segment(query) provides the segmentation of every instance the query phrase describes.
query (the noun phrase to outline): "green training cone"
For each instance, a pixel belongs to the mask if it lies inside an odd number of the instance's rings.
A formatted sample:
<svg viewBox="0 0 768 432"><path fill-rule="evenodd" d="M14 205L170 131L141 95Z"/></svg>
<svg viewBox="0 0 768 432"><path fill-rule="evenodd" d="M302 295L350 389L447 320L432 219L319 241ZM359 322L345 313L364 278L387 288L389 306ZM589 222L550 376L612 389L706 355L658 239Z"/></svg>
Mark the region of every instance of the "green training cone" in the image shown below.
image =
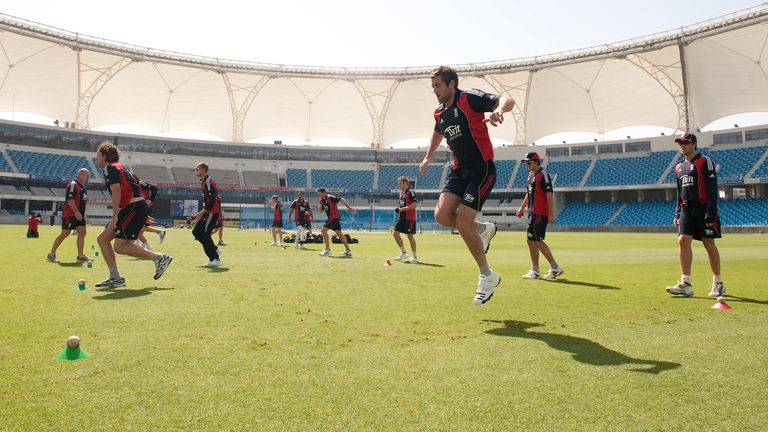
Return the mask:
<svg viewBox="0 0 768 432"><path fill-rule="evenodd" d="M73 289L73 291L84 291L89 290L89 287L85 284L77 284Z"/></svg>
<svg viewBox="0 0 768 432"><path fill-rule="evenodd" d="M84 349L79 347L75 348L69 348L69 347L64 350L54 357L55 360L77 360L82 359L89 358L92 356Z"/></svg>

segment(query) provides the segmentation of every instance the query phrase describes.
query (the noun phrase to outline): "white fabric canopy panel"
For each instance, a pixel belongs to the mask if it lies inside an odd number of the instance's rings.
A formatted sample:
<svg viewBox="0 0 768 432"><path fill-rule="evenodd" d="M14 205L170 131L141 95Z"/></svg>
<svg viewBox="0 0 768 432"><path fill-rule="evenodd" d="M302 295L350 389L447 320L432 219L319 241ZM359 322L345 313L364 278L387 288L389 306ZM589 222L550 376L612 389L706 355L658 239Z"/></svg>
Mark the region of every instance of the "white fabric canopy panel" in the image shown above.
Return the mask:
<svg viewBox="0 0 768 432"><path fill-rule="evenodd" d="M0 112L28 112L75 123L83 129L124 123L161 132L194 131L210 133L226 141L243 142L266 136L291 138L308 142L332 139L347 139L378 147L409 139L428 139L434 126L433 112L437 103L430 86L429 67L368 69L291 66L228 61L161 51L93 38L0 15ZM768 4L671 32L605 46L533 58L457 66L461 89L474 88L514 97L518 104L502 126L489 129L492 137L525 145L542 137L561 132L605 133L623 127L651 125L675 129L694 129L731 114L768 111L768 17Z"/></svg>

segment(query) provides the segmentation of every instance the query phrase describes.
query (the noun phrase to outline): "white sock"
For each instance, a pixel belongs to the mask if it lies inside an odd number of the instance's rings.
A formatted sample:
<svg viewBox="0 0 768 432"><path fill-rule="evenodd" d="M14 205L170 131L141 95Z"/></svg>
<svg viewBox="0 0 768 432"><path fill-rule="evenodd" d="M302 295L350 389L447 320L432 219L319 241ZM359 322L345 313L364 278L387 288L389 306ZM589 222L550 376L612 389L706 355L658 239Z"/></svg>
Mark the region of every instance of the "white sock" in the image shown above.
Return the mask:
<svg viewBox="0 0 768 432"><path fill-rule="evenodd" d="M686 283L691 284L691 276L689 275L682 274L681 277L681 281Z"/></svg>
<svg viewBox="0 0 768 432"><path fill-rule="evenodd" d="M713 282L722 283L721 275L713 275Z"/></svg>

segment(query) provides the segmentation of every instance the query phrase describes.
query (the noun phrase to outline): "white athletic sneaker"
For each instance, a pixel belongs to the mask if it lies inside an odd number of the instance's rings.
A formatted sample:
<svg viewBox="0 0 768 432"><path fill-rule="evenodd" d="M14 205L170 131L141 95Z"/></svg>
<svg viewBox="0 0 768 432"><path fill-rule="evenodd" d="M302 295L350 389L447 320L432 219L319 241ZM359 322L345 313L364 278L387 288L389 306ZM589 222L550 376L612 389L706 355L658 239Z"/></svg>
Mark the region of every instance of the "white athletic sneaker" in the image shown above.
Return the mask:
<svg viewBox="0 0 768 432"><path fill-rule="evenodd" d="M523 275L522 276L523 279L540 279L541 277L540 273L536 271L532 270L529 270L529 272Z"/></svg>
<svg viewBox="0 0 768 432"><path fill-rule="evenodd" d="M161 245L163 243L167 232L165 231L161 231L157 234L159 235L159 241Z"/></svg>
<svg viewBox="0 0 768 432"><path fill-rule="evenodd" d="M52 263L59 263L59 260L57 259L55 254L51 253L50 252L47 256L47 260Z"/></svg>
<svg viewBox="0 0 768 432"><path fill-rule="evenodd" d="M415 264L419 263L417 257L413 256L408 261L408 263Z"/></svg>
<svg viewBox="0 0 768 432"><path fill-rule="evenodd" d="M548 273L541 278L551 280L556 279L556 278L564 273L564 271L561 267L556 269L550 269Z"/></svg>
<svg viewBox="0 0 768 432"><path fill-rule="evenodd" d="M217 248L216 251L216 252L219 257L223 254L223 250L221 248Z"/></svg>
<svg viewBox="0 0 768 432"><path fill-rule="evenodd" d="M341 253L338 255L341 257L352 257L352 252L350 251L345 251Z"/></svg>
<svg viewBox="0 0 768 432"><path fill-rule="evenodd" d="M323 256L331 256L331 250L329 249L325 249L318 255Z"/></svg>
<svg viewBox="0 0 768 432"><path fill-rule="evenodd" d="M493 295L495 287L497 287L500 283L501 279L498 273L494 272L487 276L480 274L477 286L478 287L474 297L473 303L477 305L487 303Z"/></svg>
<svg viewBox="0 0 768 432"><path fill-rule="evenodd" d="M495 236L496 232L496 225L491 222L480 222L479 224L485 226L485 229L479 234L482 240L485 253L487 253L489 249L491 240Z"/></svg>
<svg viewBox="0 0 768 432"><path fill-rule="evenodd" d="M676 285L666 287L666 291L671 294L677 295L681 295L685 297L690 297L694 295L694 292L691 284L687 282L683 281L679 281Z"/></svg>
<svg viewBox="0 0 768 432"><path fill-rule="evenodd" d="M217 267L222 265L222 263L219 259L215 259L210 261L206 264L206 267Z"/></svg>
<svg viewBox="0 0 768 432"><path fill-rule="evenodd" d="M218 245L226 245L226 242L222 240L219 240L218 243Z"/></svg>
<svg viewBox="0 0 768 432"><path fill-rule="evenodd" d="M726 289L723 283L724 282L714 282L713 280L711 287L711 292L707 295L710 297L719 297L724 295L726 291Z"/></svg>
<svg viewBox="0 0 768 432"><path fill-rule="evenodd" d="M401 252L401 254L396 257L395 260L400 261L405 260L408 256L405 252Z"/></svg>
<svg viewBox="0 0 768 432"><path fill-rule="evenodd" d="M273 241L270 243L270 246L277 246L278 244L277 242Z"/></svg>

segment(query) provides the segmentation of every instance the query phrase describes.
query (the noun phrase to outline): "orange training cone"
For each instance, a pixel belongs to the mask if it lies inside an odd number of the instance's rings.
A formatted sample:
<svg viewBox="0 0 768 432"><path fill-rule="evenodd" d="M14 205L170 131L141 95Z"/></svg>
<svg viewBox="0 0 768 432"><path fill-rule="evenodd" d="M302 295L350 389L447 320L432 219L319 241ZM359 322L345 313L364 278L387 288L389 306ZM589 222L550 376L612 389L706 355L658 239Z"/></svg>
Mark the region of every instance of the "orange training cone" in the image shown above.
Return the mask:
<svg viewBox="0 0 768 432"><path fill-rule="evenodd" d="M718 297L716 302L712 307L713 309L717 309L726 310L731 309L731 305L730 307L725 301L723 297Z"/></svg>

